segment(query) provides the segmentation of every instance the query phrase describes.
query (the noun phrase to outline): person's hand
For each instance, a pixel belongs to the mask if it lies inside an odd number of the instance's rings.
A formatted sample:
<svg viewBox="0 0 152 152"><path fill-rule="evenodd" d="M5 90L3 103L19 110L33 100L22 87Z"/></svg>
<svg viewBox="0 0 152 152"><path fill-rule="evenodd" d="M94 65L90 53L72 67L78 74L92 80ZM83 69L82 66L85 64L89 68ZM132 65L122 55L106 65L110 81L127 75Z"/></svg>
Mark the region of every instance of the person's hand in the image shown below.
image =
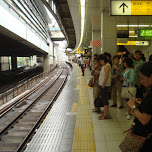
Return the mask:
<svg viewBox="0 0 152 152"><path fill-rule="evenodd" d="M121 78L119 79L121 82L125 80L124 78Z"/></svg>
<svg viewBox="0 0 152 152"><path fill-rule="evenodd" d="M131 108L136 105L135 102L136 102L136 98L130 98L128 102L127 101L127 105Z"/></svg>
<svg viewBox="0 0 152 152"><path fill-rule="evenodd" d="M136 98L136 105L137 105L141 104L142 100L141 98Z"/></svg>
<svg viewBox="0 0 152 152"><path fill-rule="evenodd" d="M120 68L115 69L120 72Z"/></svg>
<svg viewBox="0 0 152 152"><path fill-rule="evenodd" d="M117 77L115 76L111 76L111 79L115 79Z"/></svg>

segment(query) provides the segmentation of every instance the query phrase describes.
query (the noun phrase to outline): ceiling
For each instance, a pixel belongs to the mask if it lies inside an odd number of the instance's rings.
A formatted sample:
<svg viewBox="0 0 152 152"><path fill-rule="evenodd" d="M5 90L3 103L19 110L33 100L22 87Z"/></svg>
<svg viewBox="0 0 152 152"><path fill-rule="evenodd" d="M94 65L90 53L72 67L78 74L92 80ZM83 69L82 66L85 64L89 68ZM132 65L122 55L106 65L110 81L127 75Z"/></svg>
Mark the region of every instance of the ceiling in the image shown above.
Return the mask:
<svg viewBox="0 0 152 152"><path fill-rule="evenodd" d="M92 39L92 31L96 31L101 32L101 15L103 11L109 11L110 5L110 1L108 0L86 0L86 10L84 34L82 43L82 47L89 46ZM69 5L69 7L73 21L74 26L76 33L76 46L78 45L80 38L80 32L81 26L80 12L80 4L79 0L67 0ZM145 25L151 25L152 23L152 16L112 16L116 18L116 24L119 25ZM130 28L129 29L131 31L135 31L135 35L137 35L137 30L138 32L139 27L132 27ZM116 26L116 30L128 30L128 28L119 27L118 29ZM144 38L139 38L128 38L131 40L141 40ZM150 26L149 28L151 28ZM109 13L110 15L110 12Z"/></svg>
<svg viewBox="0 0 152 152"><path fill-rule="evenodd" d="M1 45L0 52L0 56L12 56L27 57L35 55L40 56L41 56L45 53L43 52L37 47L30 43L31 42L26 41L12 32L6 29L1 26L0 27L0 47Z"/></svg>

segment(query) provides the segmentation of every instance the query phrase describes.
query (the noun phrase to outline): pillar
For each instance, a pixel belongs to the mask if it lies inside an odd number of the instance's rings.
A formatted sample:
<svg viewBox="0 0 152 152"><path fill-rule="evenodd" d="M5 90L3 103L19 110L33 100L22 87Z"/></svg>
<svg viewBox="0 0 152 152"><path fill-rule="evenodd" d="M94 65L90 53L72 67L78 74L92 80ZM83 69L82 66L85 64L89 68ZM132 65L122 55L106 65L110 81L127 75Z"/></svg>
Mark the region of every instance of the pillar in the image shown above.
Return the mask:
<svg viewBox="0 0 152 152"><path fill-rule="evenodd" d="M37 65L37 56L35 56L37 55L33 56L33 66Z"/></svg>
<svg viewBox="0 0 152 152"><path fill-rule="evenodd" d="M92 42L97 40L101 40L101 31L99 30L93 30L92 33ZM93 47L92 45L92 56L94 56L94 54L99 54L97 55L101 54L101 46L97 46L99 47L93 45L92 43Z"/></svg>
<svg viewBox="0 0 152 152"><path fill-rule="evenodd" d="M115 16L111 16L109 15L109 11L103 11L101 15L101 49L102 53L107 52L111 54L113 56L117 54L117 31L116 22L116 18Z"/></svg>
<svg viewBox="0 0 152 152"><path fill-rule="evenodd" d="M10 70L10 66L9 57L1 57L1 71L3 71Z"/></svg>
<svg viewBox="0 0 152 152"><path fill-rule="evenodd" d="M11 56L11 65L12 69L16 69L17 67L17 57L15 56Z"/></svg>
<svg viewBox="0 0 152 152"><path fill-rule="evenodd" d="M43 72L49 71L50 69L49 58L49 54L47 54L43 56Z"/></svg>

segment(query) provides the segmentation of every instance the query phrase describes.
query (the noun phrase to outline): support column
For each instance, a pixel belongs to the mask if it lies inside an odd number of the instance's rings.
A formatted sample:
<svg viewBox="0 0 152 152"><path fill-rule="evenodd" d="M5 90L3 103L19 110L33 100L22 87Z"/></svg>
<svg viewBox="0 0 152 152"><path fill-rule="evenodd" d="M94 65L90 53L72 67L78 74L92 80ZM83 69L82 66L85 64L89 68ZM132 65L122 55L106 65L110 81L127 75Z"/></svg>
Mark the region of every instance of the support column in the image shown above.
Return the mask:
<svg viewBox="0 0 152 152"><path fill-rule="evenodd" d="M15 56L11 56L11 65L12 69L16 69L17 67L17 57Z"/></svg>
<svg viewBox="0 0 152 152"><path fill-rule="evenodd" d="M101 40L101 31L99 30L93 30L92 33L92 42L97 40ZM99 54L97 55L101 54L101 46L99 47L98 45L98 47L93 45L92 50L92 56L94 56L94 54Z"/></svg>
<svg viewBox="0 0 152 152"><path fill-rule="evenodd" d="M1 71L11 70L10 69L9 57L1 57Z"/></svg>
<svg viewBox="0 0 152 152"><path fill-rule="evenodd" d="M43 56L43 72L49 71L50 69L49 58L49 54L47 54Z"/></svg>
<svg viewBox="0 0 152 152"><path fill-rule="evenodd" d="M35 56L37 55L33 56L33 66L36 65L37 65L37 56Z"/></svg>
<svg viewBox="0 0 152 152"><path fill-rule="evenodd" d="M102 15L101 16L101 47L102 45L101 49L102 53L107 52L111 54L113 56L117 54L117 34L116 21L116 17L114 16L109 16L109 11L103 11Z"/></svg>

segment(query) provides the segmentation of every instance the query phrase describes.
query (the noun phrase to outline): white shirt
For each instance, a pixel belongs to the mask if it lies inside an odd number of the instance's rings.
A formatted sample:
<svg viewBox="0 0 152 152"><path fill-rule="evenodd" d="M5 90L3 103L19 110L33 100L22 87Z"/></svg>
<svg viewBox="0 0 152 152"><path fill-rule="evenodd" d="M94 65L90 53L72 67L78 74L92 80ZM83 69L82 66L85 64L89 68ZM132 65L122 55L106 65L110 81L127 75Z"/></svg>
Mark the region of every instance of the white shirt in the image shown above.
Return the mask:
<svg viewBox="0 0 152 152"><path fill-rule="evenodd" d="M111 86L111 67L109 63L104 66L102 66L102 68L100 72L99 81L99 85L102 86L103 84L103 82L105 78L105 67L108 66L110 67L110 69L107 81L105 85L106 87Z"/></svg>
<svg viewBox="0 0 152 152"><path fill-rule="evenodd" d="M81 58L80 61L81 64L84 64L84 59Z"/></svg>

